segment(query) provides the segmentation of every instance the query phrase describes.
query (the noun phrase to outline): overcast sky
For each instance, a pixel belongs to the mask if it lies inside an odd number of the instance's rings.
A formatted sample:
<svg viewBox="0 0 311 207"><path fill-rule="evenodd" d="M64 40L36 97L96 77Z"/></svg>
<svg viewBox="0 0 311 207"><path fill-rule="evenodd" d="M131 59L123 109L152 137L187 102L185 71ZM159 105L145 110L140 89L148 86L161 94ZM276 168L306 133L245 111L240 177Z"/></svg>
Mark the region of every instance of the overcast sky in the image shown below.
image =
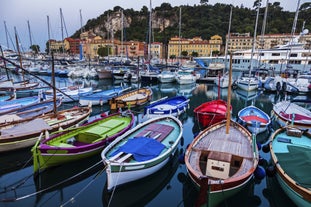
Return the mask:
<svg viewBox="0 0 311 207"><path fill-rule="evenodd" d="M88 19L96 18L107 10L112 9L116 6L119 6L125 9L133 8L135 10L139 10L144 6L149 7L150 0L76 0L1 0L0 11L0 43L5 49L7 45L5 30L5 23L8 30L9 38L9 46L13 49L13 42L15 46L14 26L16 28L18 36L20 37L20 44L25 48L29 48L30 44L30 40L27 20L29 22L32 40L32 44L38 44L42 52L45 48L45 44L48 38L47 16L49 16L50 28L51 33L50 35L52 39L61 40L60 8L61 7L64 18L67 31L69 36L79 29L81 24L80 17L80 9L82 16L82 22L84 26ZM200 0L152 0L152 8L159 6L165 2L169 3L173 6L186 5L194 6L199 4ZM276 2L280 2L285 11L295 11L297 7L297 0L269 0L270 3ZM242 6L252 8L254 0L232 0L229 2L235 6ZM228 4L226 0L209 0L208 4L213 5L216 3L221 3ZM301 0L300 5L308 1L310 0ZM263 0L263 7L266 4L266 0ZM64 30L64 36L66 36L66 32Z"/></svg>

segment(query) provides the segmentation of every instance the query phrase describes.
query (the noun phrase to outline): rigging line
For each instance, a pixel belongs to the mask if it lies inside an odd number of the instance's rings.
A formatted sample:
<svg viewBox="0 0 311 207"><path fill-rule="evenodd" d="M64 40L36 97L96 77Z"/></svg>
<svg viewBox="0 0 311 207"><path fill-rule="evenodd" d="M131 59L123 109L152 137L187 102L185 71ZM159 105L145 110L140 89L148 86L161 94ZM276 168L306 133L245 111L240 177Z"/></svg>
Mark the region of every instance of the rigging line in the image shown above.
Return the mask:
<svg viewBox="0 0 311 207"><path fill-rule="evenodd" d="M89 183L85 186L76 194L71 198L63 204L60 205L60 207L62 207L66 205L71 202L74 202L76 197L79 195L85 190L95 181L98 176L102 174L103 171L105 171L106 167L104 168L95 175ZM100 163L103 161L98 162Z"/></svg>
<svg viewBox="0 0 311 207"><path fill-rule="evenodd" d="M38 194L40 194L44 192L54 188L71 180L85 173L89 170L90 170L95 167L101 163L102 163L101 159L100 161L96 163L90 167L77 174L66 179L60 182L46 188L35 192L33 193L28 194L17 198L4 198L0 200L0 202L10 202L22 200ZM106 168L105 166L104 170Z"/></svg>

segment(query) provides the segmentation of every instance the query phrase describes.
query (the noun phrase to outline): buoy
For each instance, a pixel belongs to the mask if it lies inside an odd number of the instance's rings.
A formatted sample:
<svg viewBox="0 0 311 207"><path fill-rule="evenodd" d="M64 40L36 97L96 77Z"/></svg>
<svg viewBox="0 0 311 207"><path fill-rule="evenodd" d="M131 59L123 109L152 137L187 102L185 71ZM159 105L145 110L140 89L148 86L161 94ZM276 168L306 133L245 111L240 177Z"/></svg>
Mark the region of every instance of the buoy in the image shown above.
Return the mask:
<svg viewBox="0 0 311 207"><path fill-rule="evenodd" d="M181 164L185 164L184 158L184 154L180 154L178 158L179 163Z"/></svg>
<svg viewBox="0 0 311 207"><path fill-rule="evenodd" d="M259 166L257 166L256 171L255 169L254 174L255 178L262 180L266 175L266 173L263 167Z"/></svg>
<svg viewBox="0 0 311 207"><path fill-rule="evenodd" d="M266 169L266 173L268 177L273 177L275 175L276 171L275 166L273 165L269 165Z"/></svg>
<svg viewBox="0 0 311 207"><path fill-rule="evenodd" d="M269 144L267 144L263 146L262 149L263 152L268 153L270 150Z"/></svg>
<svg viewBox="0 0 311 207"><path fill-rule="evenodd" d="M268 163L269 162L265 159L261 157L260 156L258 164L261 166L266 167L267 167Z"/></svg>
<svg viewBox="0 0 311 207"><path fill-rule="evenodd" d="M101 117L106 117L108 115L105 113L106 112L100 114Z"/></svg>

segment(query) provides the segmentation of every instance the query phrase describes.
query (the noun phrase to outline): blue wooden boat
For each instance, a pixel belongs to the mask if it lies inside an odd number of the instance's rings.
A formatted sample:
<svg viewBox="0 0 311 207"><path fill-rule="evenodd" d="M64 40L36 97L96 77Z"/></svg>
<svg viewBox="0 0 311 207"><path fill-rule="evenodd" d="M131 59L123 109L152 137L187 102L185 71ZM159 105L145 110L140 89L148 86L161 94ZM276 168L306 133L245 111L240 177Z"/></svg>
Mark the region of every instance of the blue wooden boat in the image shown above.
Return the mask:
<svg viewBox="0 0 311 207"><path fill-rule="evenodd" d="M108 100L121 94L125 91L129 90L131 88L123 88L121 85L120 87L116 87L111 89L95 92L93 94L82 96L79 99L79 103L81 106L85 106L90 104L93 105L101 105L108 102Z"/></svg>
<svg viewBox="0 0 311 207"><path fill-rule="evenodd" d="M174 97L170 97L172 98L165 97L163 98L150 103L150 105L144 107L144 114L149 118L155 116L164 115L168 115L177 116L186 111L189 106L189 101L191 101L184 96L178 96Z"/></svg>
<svg viewBox="0 0 311 207"><path fill-rule="evenodd" d="M271 122L271 120L269 116L263 111L255 106L251 105L252 106L248 106L242 109L238 112L238 117L239 121L242 125L247 127L249 131L255 134L258 134L263 132L266 131Z"/></svg>
<svg viewBox="0 0 311 207"><path fill-rule="evenodd" d="M291 126L287 126L279 129L272 134L271 139L269 144L270 148L271 158L272 161L275 166L276 177L280 185L283 190L292 201L298 206L311 207L311 180L310 175L311 167L310 163L311 159L311 135L308 131L303 131L295 127Z"/></svg>
<svg viewBox="0 0 311 207"><path fill-rule="evenodd" d="M33 97L28 97L16 99L8 101L4 101L0 102L0 114L5 113L12 110L21 108L26 106L29 105L40 102L41 97L39 96L31 96Z"/></svg>

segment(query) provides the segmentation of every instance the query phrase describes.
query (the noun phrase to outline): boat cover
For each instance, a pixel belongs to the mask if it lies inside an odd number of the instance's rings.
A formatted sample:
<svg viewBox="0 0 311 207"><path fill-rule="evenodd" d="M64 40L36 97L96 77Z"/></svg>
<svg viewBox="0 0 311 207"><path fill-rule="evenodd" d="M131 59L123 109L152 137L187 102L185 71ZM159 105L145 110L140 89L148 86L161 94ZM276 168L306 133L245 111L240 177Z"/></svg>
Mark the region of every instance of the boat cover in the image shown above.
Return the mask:
<svg viewBox="0 0 311 207"><path fill-rule="evenodd" d="M296 181L297 184L306 188L310 188L311 186L311 178L310 174L311 170L311 149L309 148L305 148L296 146L288 145L288 149L289 153L275 153L278 159L278 161L280 165L283 169L292 179Z"/></svg>
<svg viewBox="0 0 311 207"><path fill-rule="evenodd" d="M111 154L112 157L120 152L128 153L132 154L135 160L139 162L140 162L152 159L158 156L165 147L166 146L156 140L146 137L138 137L130 139L125 143L125 144L119 147L116 151Z"/></svg>

